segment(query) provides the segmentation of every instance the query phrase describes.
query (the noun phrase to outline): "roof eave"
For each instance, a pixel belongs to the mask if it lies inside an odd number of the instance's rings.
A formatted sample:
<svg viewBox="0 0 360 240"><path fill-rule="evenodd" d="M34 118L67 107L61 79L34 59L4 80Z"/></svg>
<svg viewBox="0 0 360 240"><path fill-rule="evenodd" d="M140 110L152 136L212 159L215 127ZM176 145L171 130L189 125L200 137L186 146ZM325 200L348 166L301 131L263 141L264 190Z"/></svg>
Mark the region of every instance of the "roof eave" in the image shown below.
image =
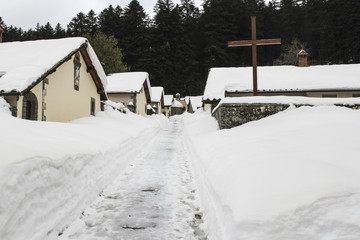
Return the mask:
<svg viewBox="0 0 360 240"><path fill-rule="evenodd" d="M20 96L21 94L21 92L17 91L9 91L11 92L0 91L0 96Z"/></svg>
<svg viewBox="0 0 360 240"><path fill-rule="evenodd" d="M117 91L115 92L107 92L107 94L132 94L136 93L137 94L141 92L139 91L125 91L127 92L124 91L120 92L122 91Z"/></svg>
<svg viewBox="0 0 360 240"><path fill-rule="evenodd" d="M280 92L278 93L296 92L331 92L338 91L347 92L356 91L360 91L360 88L348 89L343 89L335 88L333 89L307 89L298 90L294 89L284 90L258 90L259 93L264 92L268 92L275 93ZM230 91L226 90L225 93L252 93L252 91L246 91L248 90L242 91ZM208 98L207 100L209 100Z"/></svg>
<svg viewBox="0 0 360 240"><path fill-rule="evenodd" d="M72 56L82 48L85 46L87 46L87 43L83 43L80 47L76 49L71 52L58 62L56 64L43 74L35 81L26 88L24 90L20 91L20 95L24 95L26 94L34 87L40 82L50 75L51 74L56 71L56 69L60 66L65 62L71 59Z"/></svg>
<svg viewBox="0 0 360 240"><path fill-rule="evenodd" d="M108 99L107 94L100 78L94 65L93 64L89 54L87 50L88 44L87 40L84 44L82 44L78 50L82 55L87 66L87 72L89 72L94 82L101 97L101 100L106 100Z"/></svg>

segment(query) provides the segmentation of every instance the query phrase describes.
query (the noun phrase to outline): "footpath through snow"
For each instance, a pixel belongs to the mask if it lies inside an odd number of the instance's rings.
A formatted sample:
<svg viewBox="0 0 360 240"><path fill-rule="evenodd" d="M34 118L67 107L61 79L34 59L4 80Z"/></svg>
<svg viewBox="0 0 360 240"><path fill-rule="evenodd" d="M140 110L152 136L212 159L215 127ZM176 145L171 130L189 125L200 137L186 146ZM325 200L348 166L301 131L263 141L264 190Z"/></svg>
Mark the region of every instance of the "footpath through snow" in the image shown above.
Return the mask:
<svg viewBox="0 0 360 240"><path fill-rule="evenodd" d="M110 239L152 240L195 239L207 239L202 228L202 215L200 211L196 188L194 184L187 151L184 146L182 135L182 120L178 118L171 118L169 130L162 130L148 147L142 150L133 163L120 173L118 178L102 192L98 198L83 212L81 217L76 221L61 235L59 239Z"/></svg>
<svg viewBox="0 0 360 240"><path fill-rule="evenodd" d="M86 206L90 204L104 188L114 180L122 169L129 165L141 149L147 145L169 121L163 116L157 116L146 118L130 113L124 114L111 109L101 112L95 117L83 118L67 123L29 121L12 117L6 102L0 97L0 155L0 238L6 240L23 240L56 239L59 233L79 216Z"/></svg>

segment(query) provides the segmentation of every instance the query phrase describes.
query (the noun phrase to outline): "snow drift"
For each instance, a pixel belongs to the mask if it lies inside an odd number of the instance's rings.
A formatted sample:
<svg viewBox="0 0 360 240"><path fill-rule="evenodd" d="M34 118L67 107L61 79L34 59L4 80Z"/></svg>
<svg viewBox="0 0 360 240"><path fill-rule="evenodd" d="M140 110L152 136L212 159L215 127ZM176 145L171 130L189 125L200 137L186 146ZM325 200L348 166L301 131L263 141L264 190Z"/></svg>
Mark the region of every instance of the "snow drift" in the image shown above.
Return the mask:
<svg viewBox="0 0 360 240"><path fill-rule="evenodd" d="M360 150L358 137L360 133L360 111L337 107L321 106L323 107L303 107L296 109L290 109L272 116L231 129L219 130L216 122L209 113L199 113L185 118L185 136L189 141L188 143L196 171L205 210L205 217L210 229L210 239L234 240L241 239L356 239L360 238Z"/></svg>
<svg viewBox="0 0 360 240"><path fill-rule="evenodd" d="M131 113L123 114L110 108L94 117L79 119L69 123L41 122L24 120L12 117L4 100L0 97L0 133L1 131L0 146L1 157L0 164L0 235L2 239L32 239L55 239L81 212L96 196L107 185L116 177L118 172L127 165L137 153L138 149L146 145L149 140L158 132L161 126L165 128L167 119L162 116L156 116L149 119Z"/></svg>

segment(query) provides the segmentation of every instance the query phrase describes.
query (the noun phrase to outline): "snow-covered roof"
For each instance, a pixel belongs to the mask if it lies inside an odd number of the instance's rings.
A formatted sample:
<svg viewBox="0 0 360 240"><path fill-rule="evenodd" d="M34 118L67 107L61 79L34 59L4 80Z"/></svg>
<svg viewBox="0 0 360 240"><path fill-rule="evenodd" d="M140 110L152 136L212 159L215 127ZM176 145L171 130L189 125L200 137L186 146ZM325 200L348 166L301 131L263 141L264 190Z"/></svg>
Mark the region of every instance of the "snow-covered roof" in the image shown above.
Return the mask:
<svg viewBox="0 0 360 240"><path fill-rule="evenodd" d="M121 73L114 73L107 76L108 83L107 92L110 93L127 93L136 92L136 93L140 92L145 82L146 82L149 89L151 96L151 91L149 79L149 74L146 72L125 72Z"/></svg>
<svg viewBox="0 0 360 240"><path fill-rule="evenodd" d="M174 99L174 100L171 106L173 108L183 108L184 107L183 104L178 101L179 100Z"/></svg>
<svg viewBox="0 0 360 240"><path fill-rule="evenodd" d="M106 89L107 83L106 75L94 51L86 38L77 37L71 38L17 42L12 42L0 43L0 91L7 93L10 92L22 92L32 85L47 73L52 70L55 70L57 65L79 50L82 46L87 45L86 50L105 90Z"/></svg>
<svg viewBox="0 0 360 240"><path fill-rule="evenodd" d="M152 94L151 97L151 102L161 102L161 99L164 95L164 88L160 86L156 86L158 87L151 87Z"/></svg>
<svg viewBox="0 0 360 240"><path fill-rule="evenodd" d="M306 67L284 66L258 67L258 91L297 91L320 90L360 90L360 64L349 64L347 65L323 65ZM209 100L222 99L225 95L225 91L253 92L252 67L242 67L234 68L212 68L210 71L204 93L203 100Z"/></svg>
<svg viewBox="0 0 360 240"><path fill-rule="evenodd" d="M171 106L172 104L173 99L174 99L173 95L164 95L164 106Z"/></svg>
<svg viewBox="0 0 360 240"><path fill-rule="evenodd" d="M202 100L203 96L192 96L191 98L190 96L190 101L192 108L194 111L199 108L202 107Z"/></svg>

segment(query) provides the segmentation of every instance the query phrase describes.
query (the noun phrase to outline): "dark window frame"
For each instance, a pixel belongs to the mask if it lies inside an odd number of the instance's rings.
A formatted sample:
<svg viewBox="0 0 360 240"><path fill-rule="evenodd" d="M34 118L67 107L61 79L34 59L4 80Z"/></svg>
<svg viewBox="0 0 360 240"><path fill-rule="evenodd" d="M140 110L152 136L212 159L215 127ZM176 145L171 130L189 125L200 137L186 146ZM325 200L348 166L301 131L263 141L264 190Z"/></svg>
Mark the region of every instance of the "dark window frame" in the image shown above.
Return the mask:
<svg viewBox="0 0 360 240"><path fill-rule="evenodd" d="M35 94L31 92L29 92L23 97L22 112L22 117L23 119L34 120L38 120L38 102L37 98Z"/></svg>
<svg viewBox="0 0 360 240"><path fill-rule="evenodd" d="M79 91L80 79L80 75L81 61L80 54L77 52L74 57L73 64L74 62L74 89L77 91Z"/></svg>
<svg viewBox="0 0 360 240"><path fill-rule="evenodd" d="M91 97L90 104L90 114L93 116L95 116L95 105L96 101L95 98Z"/></svg>

